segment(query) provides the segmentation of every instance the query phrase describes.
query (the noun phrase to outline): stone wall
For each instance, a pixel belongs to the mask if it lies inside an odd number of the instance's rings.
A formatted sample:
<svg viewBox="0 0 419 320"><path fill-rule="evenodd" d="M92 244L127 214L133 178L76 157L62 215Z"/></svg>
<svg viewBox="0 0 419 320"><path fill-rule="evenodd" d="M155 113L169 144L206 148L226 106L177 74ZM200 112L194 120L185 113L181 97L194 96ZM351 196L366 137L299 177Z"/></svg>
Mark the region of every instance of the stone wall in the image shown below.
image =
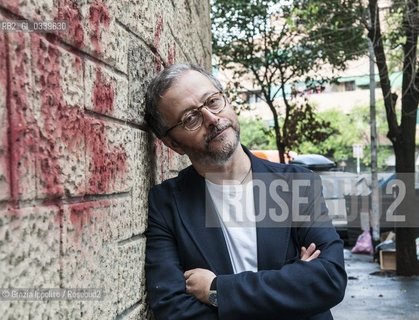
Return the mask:
<svg viewBox="0 0 419 320"><path fill-rule="evenodd" d="M209 0L0 0L0 21L17 20L40 21L67 21L67 31L53 33L0 31L0 288L101 288L105 294L103 301L0 301L1 319L144 319L148 317L144 285L144 233L147 222L147 193L151 185L175 174L186 163L148 134L143 119L143 95L149 80L163 67L176 62L191 61L210 68L211 55Z"/></svg>

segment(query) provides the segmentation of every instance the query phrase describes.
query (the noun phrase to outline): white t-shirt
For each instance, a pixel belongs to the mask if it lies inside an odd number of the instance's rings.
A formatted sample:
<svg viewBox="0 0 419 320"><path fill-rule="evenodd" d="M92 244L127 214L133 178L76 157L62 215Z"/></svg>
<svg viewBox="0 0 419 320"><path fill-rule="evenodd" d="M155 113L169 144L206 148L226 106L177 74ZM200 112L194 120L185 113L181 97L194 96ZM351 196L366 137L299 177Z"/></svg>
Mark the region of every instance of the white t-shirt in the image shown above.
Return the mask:
<svg viewBox="0 0 419 320"><path fill-rule="evenodd" d="M221 226L232 264L234 273L239 273L245 271L252 271L257 272L257 244L253 190L253 182L242 185L219 185L206 180L206 184L215 207Z"/></svg>

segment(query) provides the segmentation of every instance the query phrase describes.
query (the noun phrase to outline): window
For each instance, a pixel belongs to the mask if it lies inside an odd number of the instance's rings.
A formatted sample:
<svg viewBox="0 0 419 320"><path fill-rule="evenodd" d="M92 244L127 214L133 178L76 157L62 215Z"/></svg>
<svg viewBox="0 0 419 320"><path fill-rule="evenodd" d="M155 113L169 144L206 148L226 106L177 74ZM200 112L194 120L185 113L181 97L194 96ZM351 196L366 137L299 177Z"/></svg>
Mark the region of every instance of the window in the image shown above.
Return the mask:
<svg viewBox="0 0 419 320"><path fill-rule="evenodd" d="M249 91L247 94L247 101L249 105L252 105L260 102L261 101L262 101L260 97L260 91Z"/></svg>
<svg viewBox="0 0 419 320"><path fill-rule="evenodd" d="M356 89L355 82L356 81L345 81L347 82L343 82L345 87L345 91L354 91Z"/></svg>

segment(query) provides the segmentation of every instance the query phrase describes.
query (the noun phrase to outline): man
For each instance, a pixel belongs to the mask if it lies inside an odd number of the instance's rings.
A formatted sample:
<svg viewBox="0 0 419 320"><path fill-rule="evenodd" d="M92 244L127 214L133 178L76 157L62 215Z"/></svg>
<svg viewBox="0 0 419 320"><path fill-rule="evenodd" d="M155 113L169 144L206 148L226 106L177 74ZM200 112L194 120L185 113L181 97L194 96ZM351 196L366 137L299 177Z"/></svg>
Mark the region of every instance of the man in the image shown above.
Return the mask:
<svg viewBox="0 0 419 320"><path fill-rule="evenodd" d="M239 125L237 117L224 94L220 83L200 67L191 65L172 65L160 73L151 83L146 94L146 121L155 134L170 148L180 154L188 156L193 165L180 172L178 176L152 188L149 195L149 223L147 232L146 261L145 269L148 298L156 319L219 319L226 320L265 319L333 319L329 309L343 299L346 283L342 242L327 218L327 213L317 175L297 166L272 163L255 157L239 143ZM293 223L296 216L299 223Z"/></svg>

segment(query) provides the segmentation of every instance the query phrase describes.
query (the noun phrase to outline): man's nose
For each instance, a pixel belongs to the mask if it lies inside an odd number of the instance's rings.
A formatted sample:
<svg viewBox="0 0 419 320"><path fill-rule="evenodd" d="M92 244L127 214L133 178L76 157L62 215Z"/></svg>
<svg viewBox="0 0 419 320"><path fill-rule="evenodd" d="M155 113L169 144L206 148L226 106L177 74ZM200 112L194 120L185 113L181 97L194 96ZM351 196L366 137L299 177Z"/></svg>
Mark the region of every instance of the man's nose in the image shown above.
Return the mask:
<svg viewBox="0 0 419 320"><path fill-rule="evenodd" d="M204 107L201 110L202 115L203 119L203 123L205 127L207 127L217 125L220 119L219 119L218 115L214 114Z"/></svg>

